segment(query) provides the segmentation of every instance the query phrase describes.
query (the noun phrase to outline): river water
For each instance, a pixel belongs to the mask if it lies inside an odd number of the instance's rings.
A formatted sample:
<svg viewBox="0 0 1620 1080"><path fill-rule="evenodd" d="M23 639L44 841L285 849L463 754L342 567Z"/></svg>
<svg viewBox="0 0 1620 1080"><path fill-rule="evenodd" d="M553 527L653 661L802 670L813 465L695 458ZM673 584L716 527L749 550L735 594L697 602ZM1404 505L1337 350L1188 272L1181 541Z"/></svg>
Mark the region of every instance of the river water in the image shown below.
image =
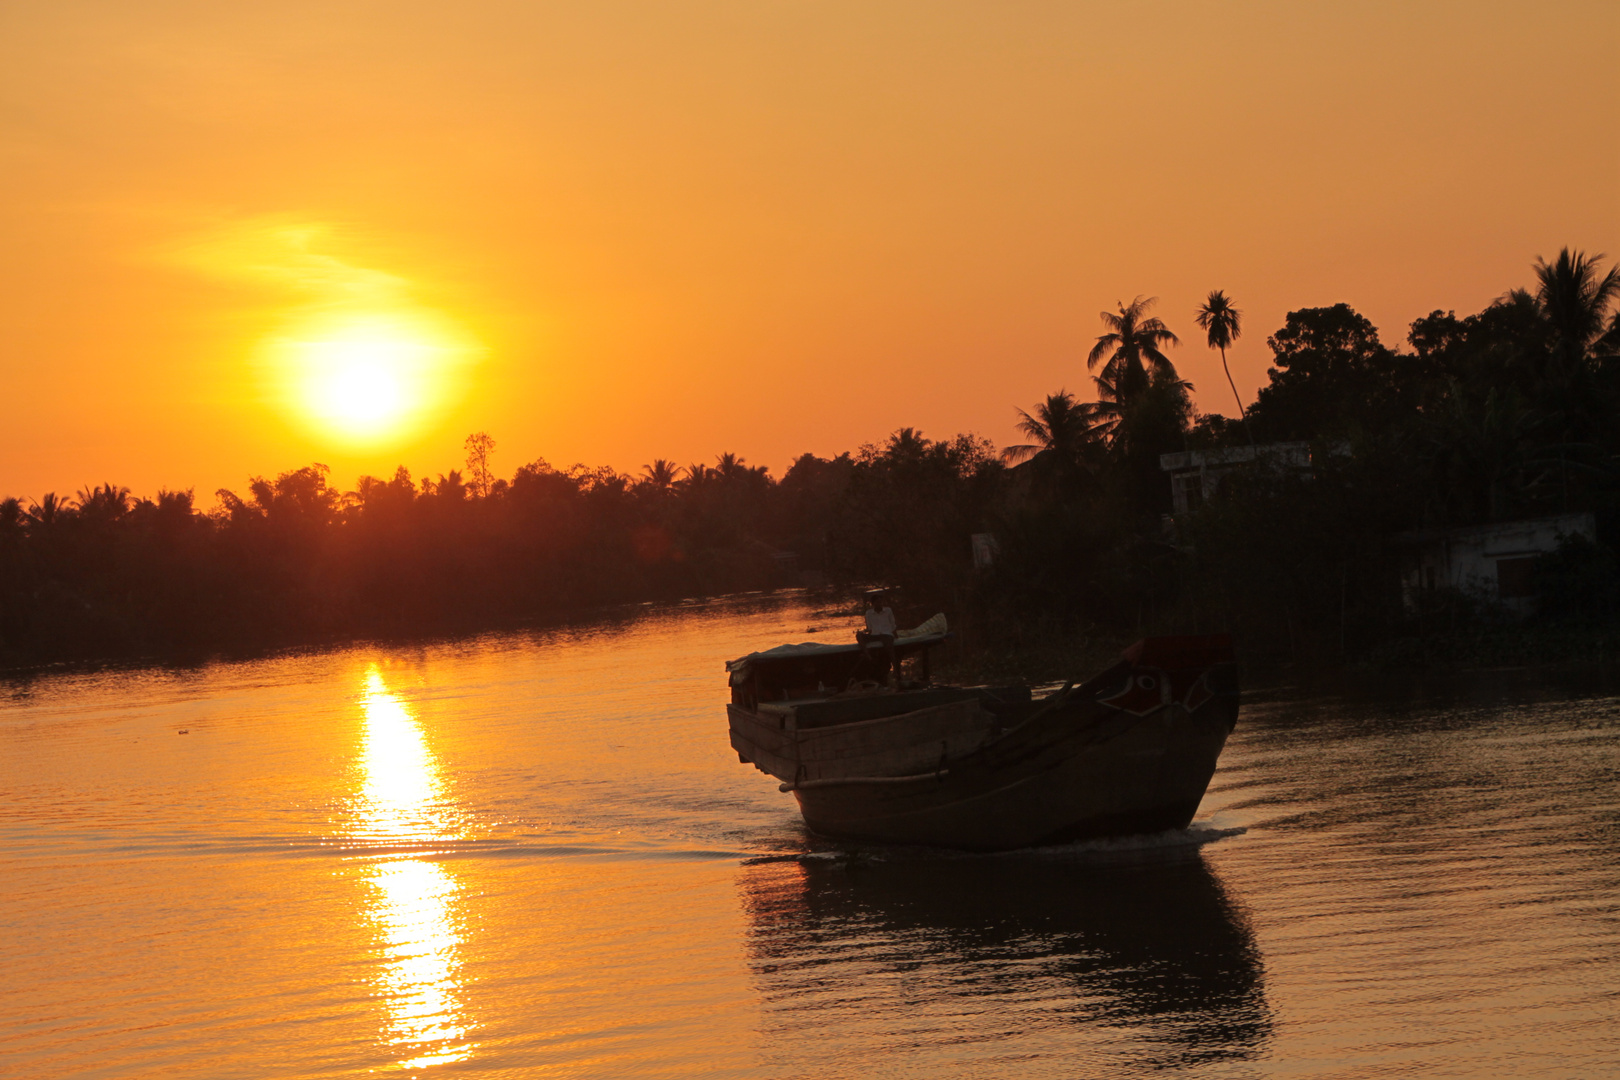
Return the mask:
<svg viewBox="0 0 1620 1080"><path fill-rule="evenodd" d="M850 621L790 596L652 608L604 625L408 647L368 646L179 670L54 675L0 687L0 1076L32 1078L487 1077L1594 1077L1620 1075L1620 699L1478 688L1464 697L1348 700L1279 694L1248 703L1195 823L1186 833L1001 856L841 849L806 836L776 782L739 763L725 740L723 659L780 642L844 637Z"/></svg>

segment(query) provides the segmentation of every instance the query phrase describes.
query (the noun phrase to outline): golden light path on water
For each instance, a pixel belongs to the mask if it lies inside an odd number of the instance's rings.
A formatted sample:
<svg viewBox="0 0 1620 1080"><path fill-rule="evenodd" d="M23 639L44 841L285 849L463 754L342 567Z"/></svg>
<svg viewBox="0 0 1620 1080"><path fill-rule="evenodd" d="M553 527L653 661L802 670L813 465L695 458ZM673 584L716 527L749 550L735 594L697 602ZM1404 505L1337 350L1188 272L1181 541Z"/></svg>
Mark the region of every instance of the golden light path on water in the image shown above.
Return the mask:
<svg viewBox="0 0 1620 1080"><path fill-rule="evenodd" d="M440 863L405 857L378 861L367 878L374 897L367 912L383 942L383 994L389 1014L388 1039L403 1056L397 1065L410 1069L465 1060L474 1048L462 1012L458 981L461 943L453 911L460 885ZM377 665L367 670L360 700L365 725L361 764L365 779L355 836L376 842L417 842L453 839L456 831L443 810L441 772L419 723L403 700L388 688Z"/></svg>

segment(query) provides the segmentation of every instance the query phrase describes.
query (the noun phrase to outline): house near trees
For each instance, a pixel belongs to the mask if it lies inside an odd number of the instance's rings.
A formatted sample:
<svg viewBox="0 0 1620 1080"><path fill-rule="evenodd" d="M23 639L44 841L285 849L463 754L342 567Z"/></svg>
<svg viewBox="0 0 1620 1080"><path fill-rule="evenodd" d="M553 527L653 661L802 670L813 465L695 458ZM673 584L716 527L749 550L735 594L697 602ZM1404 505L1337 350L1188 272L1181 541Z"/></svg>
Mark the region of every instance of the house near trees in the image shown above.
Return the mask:
<svg viewBox="0 0 1620 1080"><path fill-rule="evenodd" d="M1240 469L1258 467L1309 477L1312 466L1312 452L1310 442L1294 441L1167 453L1160 456L1160 469L1170 475L1172 502L1175 514L1185 514L1198 509L1215 496L1223 478Z"/></svg>
<svg viewBox="0 0 1620 1080"><path fill-rule="evenodd" d="M1416 611L1440 589L1450 589L1481 601L1498 604L1519 615L1533 614L1538 596L1537 563L1575 537L1595 544L1598 535L1594 514L1582 512L1459 528L1416 531L1397 537L1397 545L1402 551L1402 596L1408 610Z"/></svg>

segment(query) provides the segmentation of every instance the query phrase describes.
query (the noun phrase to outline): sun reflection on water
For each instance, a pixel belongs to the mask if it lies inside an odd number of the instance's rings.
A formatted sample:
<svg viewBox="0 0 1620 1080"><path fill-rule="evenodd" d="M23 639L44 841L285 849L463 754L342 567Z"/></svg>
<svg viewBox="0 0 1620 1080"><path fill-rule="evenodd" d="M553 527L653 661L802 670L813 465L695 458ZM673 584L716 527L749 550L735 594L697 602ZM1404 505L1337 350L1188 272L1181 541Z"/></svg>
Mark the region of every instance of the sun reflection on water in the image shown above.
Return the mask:
<svg viewBox="0 0 1620 1080"><path fill-rule="evenodd" d="M466 1041L470 1029L463 1019L459 982L461 941L453 911L461 885L441 864L414 858L394 858L375 863L367 880L374 893L367 914L382 936L383 971L381 978L389 1021L387 1036L395 1050L407 1056L397 1066L408 1069L463 1060L470 1056L474 1044ZM375 664L367 672L360 702L365 724L361 763L365 780L354 835L372 841L421 842L456 838L456 830L444 807L441 773L417 720L405 703L388 688Z"/></svg>
<svg viewBox="0 0 1620 1080"><path fill-rule="evenodd" d="M361 703L366 726L361 762L364 773L363 808L357 834L372 840L427 841L450 838L454 834L440 805L442 786L437 762L429 748L417 720L398 696L389 691L375 664L367 672Z"/></svg>

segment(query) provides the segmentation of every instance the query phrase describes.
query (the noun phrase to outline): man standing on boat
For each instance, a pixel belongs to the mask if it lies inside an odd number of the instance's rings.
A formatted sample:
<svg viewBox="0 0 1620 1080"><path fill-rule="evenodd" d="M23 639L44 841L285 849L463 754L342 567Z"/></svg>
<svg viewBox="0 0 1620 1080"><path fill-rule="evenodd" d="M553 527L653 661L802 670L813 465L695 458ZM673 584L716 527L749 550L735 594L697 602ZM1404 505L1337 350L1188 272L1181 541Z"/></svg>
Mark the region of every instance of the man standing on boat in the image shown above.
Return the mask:
<svg viewBox="0 0 1620 1080"><path fill-rule="evenodd" d="M864 614L866 627L865 631L857 631L856 639L864 648L875 643L883 645L887 653L891 680L898 686L899 672L895 649L897 622L893 609L886 604L884 594L879 590L867 594L867 608Z"/></svg>

